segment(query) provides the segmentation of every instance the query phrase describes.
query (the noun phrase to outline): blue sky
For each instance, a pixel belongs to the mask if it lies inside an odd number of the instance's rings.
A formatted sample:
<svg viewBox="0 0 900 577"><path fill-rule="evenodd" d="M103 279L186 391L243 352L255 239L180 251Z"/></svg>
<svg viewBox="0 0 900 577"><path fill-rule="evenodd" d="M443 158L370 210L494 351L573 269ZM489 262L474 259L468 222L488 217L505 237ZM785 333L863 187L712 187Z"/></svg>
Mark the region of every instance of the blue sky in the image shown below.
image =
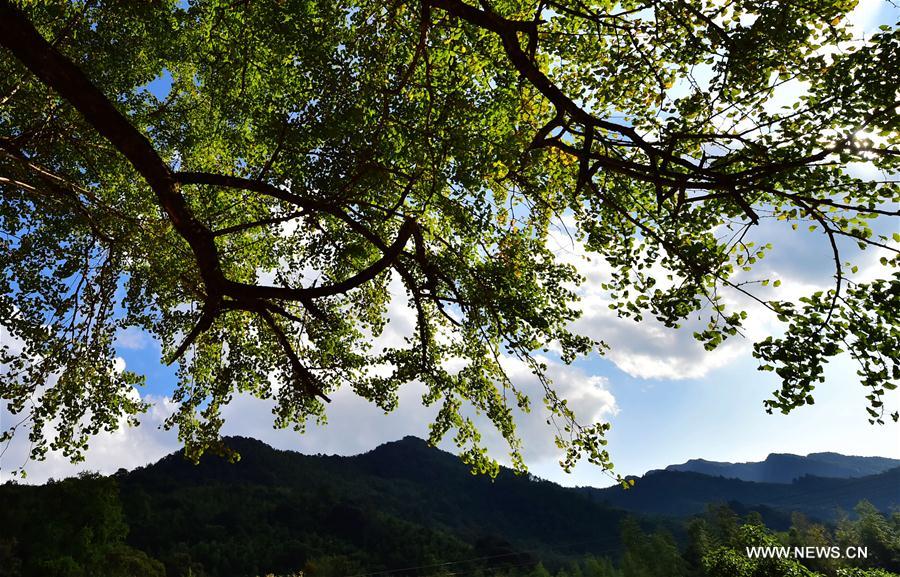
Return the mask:
<svg viewBox="0 0 900 577"><path fill-rule="evenodd" d="M560 238L559 257L572 259L590 280L583 292L585 313L577 328L612 345L609 356L584 358L570 368L551 362L551 376L580 413L612 422L608 448L620 474L637 474L692 458L738 461L761 460L770 452L808 453L822 451L900 457L900 431L896 425L872 426L866 421L864 393L851 362L843 358L828 367L826 382L816 390L816 405L800 408L789 416L765 414L762 403L779 384L774 374L756 371L757 364L750 354L752 339L735 339L714 354L705 354L687 330L669 331L648 321L640 324L613 318L596 286L605 273L601 265L581 260L579 248ZM405 435L427 436L427 425L435 411L421 406L416 384L402 390L400 408L388 416L344 390L338 393L329 409L329 423L323 427L311 426L306 434L272 430L270 407L265 401L239 397L227 408L225 433L254 436L280 448L312 453L356 454ZM138 428L103 435L94 442L84 464L74 467L57 455L27 466L29 478L36 482L69 475L86 468L108 472L149 463L178 448L175 434L157 428L173 407L167 398L176 383L174 369L160 365L158 345L142 332L129 331L119 336L116 349L128 368L146 375L148 385L140 394L155 404ZM784 229L766 228L756 234L783 238L764 265L770 277L783 279L783 290L798 295L828 284L832 273L830 257L822 238L814 234L786 235ZM521 420L526 460L534 474L569 485L607 485L611 481L594 468L583 464L568 476L556 464L559 457L540 411ZM859 30L869 32L882 23L894 24L900 16L898 9L885 2L863 0L852 15ZM406 303L396 302L385 339L401 338L410 325ZM4 456L0 481L24 460L28 444L18 437ZM749 337L764 336L778 330L772 319L759 314L748 328ZM861 276L877 275L877 253L860 254ZM503 443L488 432L486 439L495 456L504 457ZM162 77L150 87L156 93L167 93L169 81ZM519 367L511 366L511 373L520 375L527 390L529 378ZM5 423L11 417L1 408L0 417Z"/></svg>

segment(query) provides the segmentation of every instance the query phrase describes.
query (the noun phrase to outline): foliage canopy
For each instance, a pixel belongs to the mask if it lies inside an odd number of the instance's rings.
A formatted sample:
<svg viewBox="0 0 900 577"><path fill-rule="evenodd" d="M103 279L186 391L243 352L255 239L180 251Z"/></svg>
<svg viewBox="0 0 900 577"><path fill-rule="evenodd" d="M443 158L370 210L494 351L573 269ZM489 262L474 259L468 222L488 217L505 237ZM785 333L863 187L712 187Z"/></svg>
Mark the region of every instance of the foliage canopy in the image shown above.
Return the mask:
<svg viewBox="0 0 900 577"><path fill-rule="evenodd" d="M325 0L145 2L63 1L14 4L0 1L0 262L0 317L15 342L2 344L0 396L29 422L34 458L53 448L79 459L90 436L146 409L133 390L143 377L115 367L116 331L135 326L161 341L165 361L179 363L178 410L169 421L194 457L218 442L222 408L239 392L276 400L275 425L301 429L309 418L323 418L328 397L342 385L387 411L395 408L399 386L419 379L427 389L423 402L441 407L430 433L433 442L452 432L466 459L482 470L497 470L482 444L471 414L484 413L509 443L515 465L523 468L513 410L529 408L528 396L504 373L504 358L517 358L539 377L569 468L582 456L611 470L602 423L581 424L546 378L540 350L552 348L567 362L605 346L597 335L572 334L580 275L548 249L547 237L561 222L614 272L605 288L620 316L654 317L671 328L693 315L709 316L709 326L695 335L710 349L739 332L747 313L727 307L724 295L737 292L779 315L786 332L754 345L763 370L774 370L783 381L766 408L785 412L807 403L828 359L846 350L858 363L873 422L884 422L884 396L898 380L900 288L896 241L873 231L873 218L897 218L900 30L888 27L867 39L853 38L845 19L855 1L517 0ZM817 229L834 256L834 288L794 302L779 299L751 270L770 248L743 239L764 218ZM371 344L384 328L392 278L405 289L417 323L404 344L383 349ZM854 283L857 268L841 254L855 245L883 250L881 279ZM807 87L792 109L773 109L770 102L780 85ZM844 169L851 163L872 163L886 178L862 180ZM172 83L166 94L147 89L152 81Z"/></svg>

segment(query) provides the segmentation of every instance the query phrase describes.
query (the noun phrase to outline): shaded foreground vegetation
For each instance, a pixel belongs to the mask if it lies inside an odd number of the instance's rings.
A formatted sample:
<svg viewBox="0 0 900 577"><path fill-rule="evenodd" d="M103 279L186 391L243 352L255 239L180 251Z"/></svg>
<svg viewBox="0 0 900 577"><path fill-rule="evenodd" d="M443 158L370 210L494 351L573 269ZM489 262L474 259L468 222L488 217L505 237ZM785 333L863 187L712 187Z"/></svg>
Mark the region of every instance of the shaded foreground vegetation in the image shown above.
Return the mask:
<svg viewBox="0 0 900 577"><path fill-rule="evenodd" d="M503 471L496 481L471 475L458 460L411 438L356 457L318 457L274 450L247 438L229 441L244 457L237 464L210 457L195 468L176 453L149 467L105 477L89 474L36 487L8 483L0 487L0 577L185 577L296 575L315 577L790 577L800 576L881 577L900 571L900 514L886 515L865 502L834 523L817 523L800 514L750 510L738 504L709 506L704 513L678 520L631 516L592 501L578 491ZM766 545L868 547L867 560L823 559L805 561L748 559L745 547Z"/></svg>

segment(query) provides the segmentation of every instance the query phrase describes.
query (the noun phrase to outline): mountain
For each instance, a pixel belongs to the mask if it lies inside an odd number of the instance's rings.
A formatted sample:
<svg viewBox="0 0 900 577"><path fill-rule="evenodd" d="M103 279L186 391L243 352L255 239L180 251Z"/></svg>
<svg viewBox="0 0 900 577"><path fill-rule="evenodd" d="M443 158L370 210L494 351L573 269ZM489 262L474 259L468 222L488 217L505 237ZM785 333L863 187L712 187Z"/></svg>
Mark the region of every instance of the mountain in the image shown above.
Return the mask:
<svg viewBox="0 0 900 577"><path fill-rule="evenodd" d="M192 487L215 488L265 487L315 496L319 503L333 501L358 508L376 510L415 523L453 532L470 541L485 536L501 535L522 545L539 544L549 548L567 547L573 539L591 540L604 527L616 528L626 514L590 501L581 494L553 483L528 476L519 476L504 467L496 479L475 475L454 455L429 446L424 440L412 437L384 444L369 452L354 456L313 456L273 449L255 439L226 438L226 444L240 453L241 459L235 464L214 456L205 457L197 467L185 460L179 452L168 456L157 463L121 476L119 481L124 491L152 488L170 495L190 492Z"/></svg>
<svg viewBox="0 0 900 577"><path fill-rule="evenodd" d="M255 439L232 437L224 441L242 457L235 463L209 453L195 466L178 451L149 466L108 476L90 475L40 486L0 484L0 576L103 575L107 577L231 577L293 574L301 568L311 577L421 577L418 568L434 568L425 574L524 577L549 577L537 562L560 569L591 556L621 560L624 548L654 542L653 548L673 554L691 538L683 517L704 513L710 503L722 503L742 518L755 511L774 530L788 530L792 511L802 511L813 519L834 520L837 506L849 511L864 498L884 512L900 505L900 468L864 477L844 479L804 476L789 484L759 483L670 470L648 473L631 489L569 488L503 468L495 480L475 475L456 457L411 436L353 457L308 455L274 449ZM71 566L90 567L103 559L102 571L71 572ZM635 537L636 531L664 530L648 541ZM22 573L4 573L4 566L21 565ZM595 568L594 577L619 574ZM636 513L637 523L624 522Z"/></svg>
<svg viewBox="0 0 900 577"><path fill-rule="evenodd" d="M199 563L209 575L257 575L286 573L302 566L332 563L337 555L346 566L332 573L354 575L388 568L427 565L443 559L487 558L498 564L533 565L540 559L556 563L582 554L612 555L620 549L619 527L628 514L591 500L579 492L504 469L495 480L473 474L455 455L430 447L421 439L408 437L357 456L315 456L276 450L254 439L228 438L225 443L242 455L236 464L210 454L194 466L178 452L146 467L117 475L124 511L129 524L129 544L166 563L168 575L182 575L191 563Z"/></svg>
<svg viewBox="0 0 900 577"><path fill-rule="evenodd" d="M900 467L900 460L880 457L847 456L830 452L822 452L804 456L789 454L770 454L764 461L739 463L709 461L702 459L694 459L681 464L667 466L665 471L691 472L742 480L769 483L790 483L806 475L831 478L853 478L879 474L893 468Z"/></svg>
<svg viewBox="0 0 900 577"><path fill-rule="evenodd" d="M763 483L716 477L700 473L665 470L651 472L637 480L633 489L623 491L616 487L604 489L586 488L581 490L596 502L638 513L659 515L684 516L703 512L709 503L736 502L748 507L763 507L787 512L798 511L817 519L834 520L841 511L850 512L859 501L866 500L883 512L900 508L900 466L878 474L857 478L829 478L806 475L790 483Z"/></svg>

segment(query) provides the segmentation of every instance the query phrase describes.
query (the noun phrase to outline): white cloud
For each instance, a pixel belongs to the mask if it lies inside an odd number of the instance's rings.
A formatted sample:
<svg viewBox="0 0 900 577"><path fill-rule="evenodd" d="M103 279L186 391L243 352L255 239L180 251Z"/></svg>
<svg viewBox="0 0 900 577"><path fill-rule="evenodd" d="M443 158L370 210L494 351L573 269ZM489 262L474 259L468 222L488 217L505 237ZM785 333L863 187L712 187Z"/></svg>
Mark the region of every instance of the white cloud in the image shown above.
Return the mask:
<svg viewBox="0 0 900 577"><path fill-rule="evenodd" d="M6 326L0 322L0 345L8 347L8 352L11 354L17 354L22 352L24 343L21 339L13 337Z"/></svg>
<svg viewBox="0 0 900 577"><path fill-rule="evenodd" d="M261 400L245 394L238 395L222 410L225 421L223 434L255 437L275 447L309 453L354 454L370 450L379 444L410 435L428 437L428 427L436 415L439 406L425 407L421 402L426 387L415 381L400 388L398 409L388 415L347 388L336 391L327 409L327 425L309 424L305 433L273 429L272 400ZM92 440L84 463L73 465L60 454L50 453L45 461L27 463L28 482L43 482L51 477L62 478L89 469L111 474L120 468L131 468L152 462L179 448L175 432L161 430L160 426L177 408L168 397L146 396L151 405L149 412L141 417L141 426L133 428L125 426L112 433L102 433ZM616 414L618 408L605 378L586 374L581 370L545 358L558 391L586 422L604 419ZM537 380L523 363L509 359L507 367L516 384L532 396L534 412L519 416L520 433L526 441L526 458L531 461L559 455L552 440L554 430L545 423L547 417ZM403 346L415 328L415 313L399 280L394 278L389 286L392 296L388 309L389 322L380 336L373 340L375 350L386 347ZM0 482L10 478L10 473L26 462L29 447L24 429L16 436L0 463ZM117 345L127 349L140 350L153 343L149 336L139 330L128 330L117 335ZM505 442L492 432L490 424L482 416L481 425L487 442L495 455L505 455ZM3 406L0 410L0 421L11 422L12 417ZM117 371L124 369L124 360L116 358ZM451 360L447 368L462 368L459 362ZM443 445L444 449L454 450L449 438Z"/></svg>
<svg viewBox="0 0 900 577"><path fill-rule="evenodd" d="M602 313L594 316L586 316L578 326L581 331L602 337L612 347L606 356L620 369L631 376L646 379L661 379L676 380L700 378L727 364L747 351L747 342L734 338L711 353L692 337L694 330L705 328L706 322L692 320L679 329L670 329L657 325L652 325L653 321L643 321L642 325L630 320L617 318L614 314Z"/></svg>
<svg viewBox="0 0 900 577"><path fill-rule="evenodd" d="M105 474L113 473L120 468L128 469L154 462L178 448L178 444L175 432L161 429L162 422L176 410L173 402L165 397L148 396L144 399L151 403L149 411L140 418L140 427L129 427L123 422L117 431L100 433L90 441L85 462L74 465L60 453L49 452L45 461L27 461L30 447L27 437L28 430L19 430L0 459L0 483L14 478L10 475L24 464L28 483L42 483L51 478L65 478L83 471L98 471ZM11 416L4 403L0 408L0 423L14 423L13 419L21 419L21 415Z"/></svg>
<svg viewBox="0 0 900 577"><path fill-rule="evenodd" d="M763 105L763 109L768 113L773 115L785 113L785 109L789 109L793 104L808 94L811 84L807 81L801 81L796 79L792 79L788 81L777 85L771 96ZM773 79L770 84L777 80L777 73L773 73ZM755 126L756 122L750 122L748 126L743 128Z"/></svg>
<svg viewBox="0 0 900 577"><path fill-rule="evenodd" d="M692 336L694 331L704 329L710 313L703 313L700 318L688 319L680 329L669 329L650 316L638 323L629 318L620 318L609 306L613 301L600 286L611 278L611 269L604 259L596 254L588 254L581 243L557 234L551 238L550 243L559 260L573 265L587 281L576 290L582 300L577 304L583 315L571 327L576 332L606 343L611 347L605 356L620 369L633 377L649 379L684 379L700 377L732 360L742 352L743 346L736 342L728 343L710 354ZM657 277L664 279L665 275L661 273Z"/></svg>
<svg viewBox="0 0 900 577"><path fill-rule="evenodd" d="M136 327L128 327L116 332L115 339L115 347L130 350L142 350L148 348L155 343L154 339L146 332Z"/></svg>
<svg viewBox="0 0 900 577"><path fill-rule="evenodd" d="M619 408L606 377L588 374L582 369L546 359L541 359L548 365L548 375L560 397L567 399L569 407L574 411L581 424L589 424L608 421L619 414ZM550 460L558 460L562 455L554 441L555 430L546 421L551 415L542 402L542 392L536 378L530 372L527 367L517 362L517 366L510 372L521 388L530 394L532 402L532 412L528 414L519 414L517 422L518 431L524 443L524 456L527 464ZM496 446L494 455L500 455L504 446Z"/></svg>
<svg viewBox="0 0 900 577"><path fill-rule="evenodd" d="M848 15L847 20L849 27L856 37L871 34L881 21L880 15L883 8L885 8L887 3L883 0L860 0L854 8Z"/></svg>
<svg viewBox="0 0 900 577"><path fill-rule="evenodd" d="M386 315L388 322L383 331L374 341L376 351L390 348L406 346L405 339L413 335L416 323L416 314L413 306L409 301L409 297L399 275L391 271L391 279L388 286L390 297Z"/></svg>
<svg viewBox="0 0 900 577"><path fill-rule="evenodd" d="M420 400L426 388L419 382L403 385L399 392L398 408L388 415L346 387L335 393L327 409L327 423L321 426L311 422L303 434L288 430L275 429L271 426L273 401L256 399L246 395L237 396L223 411L225 421L224 434L255 437L275 447L303 452L349 455L367 451L380 444L411 435L427 438L429 425L437 414L438 406L425 407ZM605 377L587 374L579 368L544 359L548 364L548 373L560 395L567 399L581 421L586 423L608 420L619 412L618 406ZM531 397L533 411L527 415L516 410L516 421L519 435L524 439L526 463L530 463L559 458L560 452L553 442L554 428L546 423L549 413L543 405L540 384L524 364L507 358L506 369L517 386ZM501 458L509 451L506 443L490 424L487 418L482 415L474 417L490 453L508 465L508 459ZM446 450L454 451L451 434L441 445Z"/></svg>
<svg viewBox="0 0 900 577"><path fill-rule="evenodd" d="M407 435L426 437L428 433L427 427L436 413L437 407L424 407L420 401L425 388L416 382L400 388L398 409L387 415L370 402L358 396L350 389L344 388L331 395L332 401L327 408L327 423L323 425L309 423L305 432L301 434L289 429L274 429L272 416L273 401L257 399L247 395L236 396L228 406L223 409L225 419L224 434L250 436L261 440L277 448L294 450L306 453L319 453L348 455L367 451L382 443L392 441Z"/></svg>
<svg viewBox="0 0 900 577"><path fill-rule="evenodd" d="M731 338L711 353L693 337L694 332L705 330L711 315L711 310L703 309L684 320L679 329L668 329L649 314L639 323L629 318L620 318L609 307L612 301L600 285L610 279L611 269L601 256L587 253L582 244L561 234L554 234L549 243L560 261L574 265L587 281L577 289L582 317L573 324L573 331L605 342L611 347L605 356L621 370L633 377L647 379L681 380L702 378L742 357L749 358L753 342L781 332L784 327L768 309L746 296L727 288L720 293L728 311L746 310L748 314L740 335ZM748 285L747 289L763 299L793 300L833 286L833 263L828 242L820 232L792 231L789 223L765 220L752 229L745 240L773 244L773 249L751 272L738 274L732 279L736 282L762 279L781 280L781 287ZM868 265L859 267L866 278L884 275L877 272L879 254L857 254L851 248L844 256ZM664 272L653 270L661 288Z"/></svg>

